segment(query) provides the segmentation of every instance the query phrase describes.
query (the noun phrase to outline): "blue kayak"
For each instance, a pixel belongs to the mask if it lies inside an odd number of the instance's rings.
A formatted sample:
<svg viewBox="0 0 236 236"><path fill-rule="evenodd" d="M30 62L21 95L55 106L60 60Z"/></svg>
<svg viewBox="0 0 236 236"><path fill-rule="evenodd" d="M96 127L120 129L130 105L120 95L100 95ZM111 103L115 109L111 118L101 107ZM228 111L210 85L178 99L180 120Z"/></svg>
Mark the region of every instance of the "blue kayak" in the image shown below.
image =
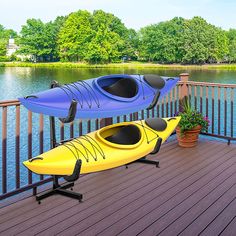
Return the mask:
<svg viewBox="0 0 236 236"><path fill-rule="evenodd" d="M159 100L173 88L179 80L179 78L173 78L154 75L129 75L119 74L117 75L111 75L85 80L78 81L73 83L61 85L54 83L51 89L36 93L19 99L19 100L25 107L33 112L40 113L51 116L62 118L68 117L69 112L75 117L72 118L101 118L110 117L127 114L148 108L149 109L153 108Z"/></svg>

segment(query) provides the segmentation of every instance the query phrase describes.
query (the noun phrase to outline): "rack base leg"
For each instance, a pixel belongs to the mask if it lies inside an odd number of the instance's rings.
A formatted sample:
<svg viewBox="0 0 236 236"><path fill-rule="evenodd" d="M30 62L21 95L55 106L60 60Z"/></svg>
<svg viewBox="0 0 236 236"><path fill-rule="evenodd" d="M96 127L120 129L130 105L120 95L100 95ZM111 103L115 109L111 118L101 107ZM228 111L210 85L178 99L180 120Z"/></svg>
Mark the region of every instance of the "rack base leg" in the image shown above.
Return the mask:
<svg viewBox="0 0 236 236"><path fill-rule="evenodd" d="M148 164L155 165L158 169L160 166L159 165L159 161L155 161L146 159L146 157L142 157L144 158L141 158L137 160L130 163L126 164L126 168L128 168L128 165L135 163L139 162L138 163Z"/></svg>
<svg viewBox="0 0 236 236"><path fill-rule="evenodd" d="M54 182L52 189L44 192L40 194L36 195L36 202L37 200L40 205L42 199L44 199L53 195L58 194L69 197L75 199L76 199L80 202L82 202L83 195L79 193L74 192L66 189L71 188L74 186L74 183L70 183L62 185L56 184Z"/></svg>

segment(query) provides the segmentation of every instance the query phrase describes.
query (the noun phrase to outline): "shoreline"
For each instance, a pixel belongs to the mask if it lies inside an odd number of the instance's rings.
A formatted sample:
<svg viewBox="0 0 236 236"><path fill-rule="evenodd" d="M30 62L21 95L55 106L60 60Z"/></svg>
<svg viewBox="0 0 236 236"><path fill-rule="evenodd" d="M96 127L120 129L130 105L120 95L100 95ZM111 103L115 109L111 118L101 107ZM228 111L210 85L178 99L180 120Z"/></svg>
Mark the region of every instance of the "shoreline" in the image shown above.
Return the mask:
<svg viewBox="0 0 236 236"><path fill-rule="evenodd" d="M161 69L167 69L180 70L184 69L195 70L236 70L236 63L234 64L216 64L194 65L190 65L170 64L172 65L164 64L149 63L133 62L122 63L100 64L90 64L84 63L62 62L55 62L41 63L19 62L0 62L0 67L24 67L45 68L99 68L125 68L130 69L135 68L146 69L144 68Z"/></svg>

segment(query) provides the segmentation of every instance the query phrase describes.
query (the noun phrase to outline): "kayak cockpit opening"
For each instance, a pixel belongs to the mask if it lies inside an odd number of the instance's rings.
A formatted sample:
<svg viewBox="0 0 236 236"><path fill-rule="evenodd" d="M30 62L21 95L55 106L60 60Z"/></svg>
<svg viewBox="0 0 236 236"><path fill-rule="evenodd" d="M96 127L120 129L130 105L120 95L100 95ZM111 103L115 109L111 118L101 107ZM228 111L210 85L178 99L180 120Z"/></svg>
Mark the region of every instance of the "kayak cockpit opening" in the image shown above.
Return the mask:
<svg viewBox="0 0 236 236"><path fill-rule="evenodd" d="M98 78L96 82L98 87L100 90L101 91L107 95L112 96L118 97L126 99L130 99L135 97L138 93L138 87L137 83L135 79L128 75L115 75L111 76L106 76Z"/></svg>
<svg viewBox="0 0 236 236"><path fill-rule="evenodd" d="M141 139L141 133L138 127L134 125L127 125L125 126L117 126L110 129L107 129L100 133L101 137L107 141L111 143L123 145L134 145L138 143Z"/></svg>
<svg viewBox="0 0 236 236"><path fill-rule="evenodd" d="M137 85L135 81L131 79L127 79L121 78L123 79L117 79L116 82L108 86L104 86L103 89L109 93L113 95L122 97L126 98L130 98L134 97L137 93Z"/></svg>
<svg viewBox="0 0 236 236"><path fill-rule="evenodd" d="M145 120L146 125L147 125L152 129L156 131L164 131L167 127L167 123L164 119L160 118L149 118Z"/></svg>

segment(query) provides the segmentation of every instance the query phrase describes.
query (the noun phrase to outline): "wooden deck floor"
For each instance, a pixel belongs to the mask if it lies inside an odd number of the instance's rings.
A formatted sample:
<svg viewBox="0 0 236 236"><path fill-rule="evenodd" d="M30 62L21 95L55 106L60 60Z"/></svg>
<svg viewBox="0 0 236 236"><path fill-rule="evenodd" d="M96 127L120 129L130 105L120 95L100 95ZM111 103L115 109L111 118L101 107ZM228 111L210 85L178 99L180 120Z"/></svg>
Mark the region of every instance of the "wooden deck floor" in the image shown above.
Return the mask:
<svg viewBox="0 0 236 236"><path fill-rule="evenodd" d="M229 147L225 142L211 141L202 138L197 148L185 149L178 147L175 141L163 145L158 157L161 168L142 164L131 164L128 169L123 167L84 176L76 183L74 190L79 191L84 195L84 203L61 196L53 196L42 201L41 206L31 197L0 209L0 235L25 235L61 235L65 236L72 235L100 235L105 236L122 235L126 236L133 235L164 235L168 236L177 235L204 235L208 236L223 235L236 235L236 145L232 143Z"/></svg>

